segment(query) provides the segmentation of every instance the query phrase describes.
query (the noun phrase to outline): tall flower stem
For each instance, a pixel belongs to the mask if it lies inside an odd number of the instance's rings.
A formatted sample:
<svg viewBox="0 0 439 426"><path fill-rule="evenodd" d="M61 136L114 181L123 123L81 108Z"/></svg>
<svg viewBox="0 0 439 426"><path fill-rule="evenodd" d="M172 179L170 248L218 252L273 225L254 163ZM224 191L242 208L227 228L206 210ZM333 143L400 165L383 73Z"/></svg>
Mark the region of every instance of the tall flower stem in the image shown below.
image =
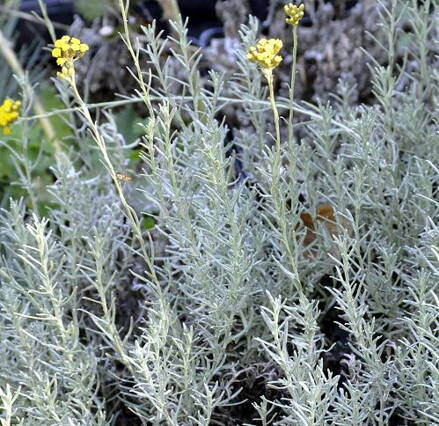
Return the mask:
<svg viewBox="0 0 439 426"><path fill-rule="evenodd" d="M272 69L268 69L263 71L267 81L269 89L269 98L271 105L273 113L274 122L276 138L275 137L276 144L276 148L280 151L281 140L280 133L280 123L279 114L275 99L274 90L274 82Z"/></svg>
<svg viewBox="0 0 439 426"><path fill-rule="evenodd" d="M279 114L275 99L274 90L274 82L272 69L266 69L262 71L267 80L269 89L269 98L271 105L273 114L275 130L275 151L273 160L272 177L272 193L273 191L277 192L278 190L280 176L281 164L281 146L280 125L280 121Z"/></svg>
<svg viewBox="0 0 439 426"><path fill-rule="evenodd" d="M275 128L276 142L272 173L271 194L273 198L274 206L279 219L279 229L282 241L292 268L292 271L295 278L294 281L294 286L301 296L303 293L303 288L299 278L297 267L297 260L295 254L295 249L291 245L287 224L285 204L280 187L281 164L282 158L280 128L280 121L274 93L274 85L272 69L262 70L268 82L269 92L269 98L272 108Z"/></svg>
<svg viewBox="0 0 439 426"><path fill-rule="evenodd" d="M289 91L289 108L288 131L288 142L291 143L294 141L294 130L293 126L294 110L293 106L294 100L295 83L297 63L297 49L298 43L297 26L294 25L292 29L293 37L292 63L291 77Z"/></svg>
<svg viewBox="0 0 439 426"><path fill-rule="evenodd" d="M139 242L142 254L149 269L147 273L151 281L160 294L161 291L159 278L156 274L152 258L148 253L146 248L144 239L142 235L141 223L134 209L129 204L126 199L121 185L108 153L105 141L99 130L97 123L94 121L86 104L83 100L77 88L75 80L75 75L73 74L69 80L73 95L80 108L80 110L88 125L92 135L103 157L103 161L113 180L118 194L127 217L132 227L134 235Z"/></svg>

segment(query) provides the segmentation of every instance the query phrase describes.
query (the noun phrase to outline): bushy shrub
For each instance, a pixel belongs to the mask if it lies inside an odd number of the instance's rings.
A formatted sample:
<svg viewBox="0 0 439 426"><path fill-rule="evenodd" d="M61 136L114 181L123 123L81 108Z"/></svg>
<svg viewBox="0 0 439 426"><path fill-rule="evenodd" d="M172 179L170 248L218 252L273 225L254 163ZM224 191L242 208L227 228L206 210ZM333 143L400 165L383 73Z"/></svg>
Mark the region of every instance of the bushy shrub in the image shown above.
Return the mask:
<svg viewBox="0 0 439 426"><path fill-rule="evenodd" d="M277 96L282 142L276 141L266 83L260 70L245 55L258 38L258 22L252 18L241 30L242 48L236 53L240 73L226 74L200 68L201 53L189 44L184 22L174 22L172 36L165 40L152 26L143 28L145 44L132 39L126 24L123 37L134 63L132 73L140 88L131 98L106 105L101 114L83 100L75 84L62 77L55 82L68 109L75 144L64 142L52 170L56 182L48 189L49 208L44 216L37 211L39 193L29 176L38 159L17 155L18 179L28 197L11 203L0 215L0 390L2 425L138 425L380 425L439 424L439 302L437 286L439 275L439 178L437 2L391 0L379 3L382 31L374 40L388 59L385 67L369 59L374 103L352 106L349 95L352 88L340 81L338 97L323 105L304 104ZM143 102L146 109L138 174L127 169L132 148L119 133L110 109L117 105ZM295 139L287 124L291 104L301 119L294 122ZM128 5L120 0L121 12L126 23ZM29 99L25 97L23 111L30 116ZM22 118L21 126L28 129L34 121ZM228 126L232 105L236 124Z"/></svg>

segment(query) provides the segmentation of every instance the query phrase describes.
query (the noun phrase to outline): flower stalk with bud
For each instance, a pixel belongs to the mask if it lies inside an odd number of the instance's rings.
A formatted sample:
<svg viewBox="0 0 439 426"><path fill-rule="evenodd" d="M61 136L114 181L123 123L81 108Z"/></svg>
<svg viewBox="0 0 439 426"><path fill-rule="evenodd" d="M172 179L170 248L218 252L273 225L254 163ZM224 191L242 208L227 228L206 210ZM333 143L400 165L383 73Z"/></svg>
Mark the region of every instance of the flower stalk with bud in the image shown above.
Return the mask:
<svg viewBox="0 0 439 426"><path fill-rule="evenodd" d="M282 159L281 148L280 119L274 93L273 69L279 65L283 58L279 54L283 44L281 40L277 39L269 39L271 40L262 39L253 47L251 47L247 55L247 58L258 65L267 81L269 89L269 97L273 113L274 123L276 136L275 139L276 146L274 152L272 166L271 192L275 206L280 206L280 196L279 191L280 185L281 165Z"/></svg>
<svg viewBox="0 0 439 426"><path fill-rule="evenodd" d="M288 138L289 142L293 142L294 138L293 125L293 119L294 113L293 106L295 85L295 81L297 61L297 51L298 41L297 28L300 22L304 15L304 5L300 4L299 6L290 3L284 6L284 11L286 15L286 23L292 26L293 41L292 62L291 76L289 92L289 108L288 131Z"/></svg>
<svg viewBox="0 0 439 426"><path fill-rule="evenodd" d="M88 106L83 99L77 88L75 76L75 62L85 54L89 50L89 46L76 38L65 35L60 39L55 42L55 46L52 52L52 56L57 58L57 63L61 68L61 72L58 72L58 77L64 79L68 84L84 118L88 125L93 138L97 145L102 155L104 164L112 178L128 219L132 225L134 234L140 244L143 256L149 267L149 276L153 281L158 283L159 281L147 250L143 239L140 221L136 212L128 203L124 194L120 181L118 177L120 174L116 172L109 156L105 141L98 127L89 110ZM115 341L116 349L127 366L130 368L122 341L116 330L112 329L111 332ZM107 307L104 315L106 315L110 312Z"/></svg>
<svg viewBox="0 0 439 426"><path fill-rule="evenodd" d="M273 78L273 69L279 65L283 59L279 53L283 46L281 39L261 39L255 46L251 47L247 55L247 58L259 66L267 81L269 88L269 97L273 112L276 135L276 144L278 151L280 148L280 130L279 115L275 100Z"/></svg>

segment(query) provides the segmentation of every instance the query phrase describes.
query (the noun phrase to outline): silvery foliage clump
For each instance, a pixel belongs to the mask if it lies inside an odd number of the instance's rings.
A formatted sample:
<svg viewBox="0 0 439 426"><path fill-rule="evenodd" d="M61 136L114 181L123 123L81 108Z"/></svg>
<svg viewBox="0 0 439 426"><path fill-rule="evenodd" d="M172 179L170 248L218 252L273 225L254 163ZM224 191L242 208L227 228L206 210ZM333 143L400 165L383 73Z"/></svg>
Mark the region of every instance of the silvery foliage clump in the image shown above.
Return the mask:
<svg viewBox="0 0 439 426"><path fill-rule="evenodd" d="M156 226L143 232L145 252L140 249L119 196L105 169L88 168L86 158L97 155L84 126L77 126L79 153L71 150L57 157L50 197L53 206L44 218L38 215L27 200L13 201L0 214L0 396L2 425L96 425L119 424L184 425L282 425L439 424L439 301L437 287L439 276L439 176L437 3L394 0L380 3L382 34L376 41L388 55L388 66L379 66L370 58L374 99L370 105L351 106L348 87L340 82L339 95L328 105L297 105L303 137L283 143L283 164L278 178L273 175L272 123L265 85L259 70L245 59L245 52L258 38L258 24L253 18L242 30L242 49L238 54L239 73L227 77L212 71L203 77L199 68L201 54L189 46L184 23L174 23L173 40L160 39L153 26L144 28L145 43L139 46L138 65L150 64L151 102L142 143L141 173L123 186L125 197L138 216L155 216ZM110 118L100 126L111 159L119 170L124 167L125 142ZM336 212L337 230L331 233L314 215L318 205L330 204ZM304 241L310 229L303 225L301 215L308 212L316 219L312 247ZM226 125L222 111L232 105L241 123L232 129ZM25 181L31 200L36 200L32 185ZM288 99L277 99L284 114ZM165 62L160 53L173 46ZM237 159L245 174L236 172ZM178 63L179 79L172 73Z"/></svg>

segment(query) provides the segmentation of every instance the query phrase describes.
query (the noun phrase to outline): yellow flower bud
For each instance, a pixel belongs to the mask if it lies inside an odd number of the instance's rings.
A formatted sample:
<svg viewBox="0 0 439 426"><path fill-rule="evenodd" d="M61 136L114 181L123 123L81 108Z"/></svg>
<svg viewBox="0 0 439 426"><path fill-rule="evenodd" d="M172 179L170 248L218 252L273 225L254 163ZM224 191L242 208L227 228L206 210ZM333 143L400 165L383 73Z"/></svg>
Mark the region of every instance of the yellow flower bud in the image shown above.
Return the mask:
<svg viewBox="0 0 439 426"><path fill-rule="evenodd" d="M286 14L287 15L286 22L291 25L297 26L304 15L304 6L305 5L301 4L298 6L294 5L290 3L284 6L285 15Z"/></svg>
<svg viewBox="0 0 439 426"><path fill-rule="evenodd" d="M272 69L278 66L282 60L282 56L278 55L283 46L282 40L278 39L261 39L256 45L250 48L246 58L255 63L259 66L264 69Z"/></svg>
<svg viewBox="0 0 439 426"><path fill-rule="evenodd" d="M14 101L10 98L6 98L3 103L0 107L0 126L2 129L4 135L9 135L11 132L10 125L19 118L19 114L21 105L21 101Z"/></svg>
<svg viewBox="0 0 439 426"><path fill-rule="evenodd" d="M56 63L61 67L61 71L57 75L68 80L72 78L75 75L74 62L81 57L89 50L89 46L87 44L83 43L77 38L66 35L55 41L55 46L51 53L53 57L57 58Z"/></svg>

